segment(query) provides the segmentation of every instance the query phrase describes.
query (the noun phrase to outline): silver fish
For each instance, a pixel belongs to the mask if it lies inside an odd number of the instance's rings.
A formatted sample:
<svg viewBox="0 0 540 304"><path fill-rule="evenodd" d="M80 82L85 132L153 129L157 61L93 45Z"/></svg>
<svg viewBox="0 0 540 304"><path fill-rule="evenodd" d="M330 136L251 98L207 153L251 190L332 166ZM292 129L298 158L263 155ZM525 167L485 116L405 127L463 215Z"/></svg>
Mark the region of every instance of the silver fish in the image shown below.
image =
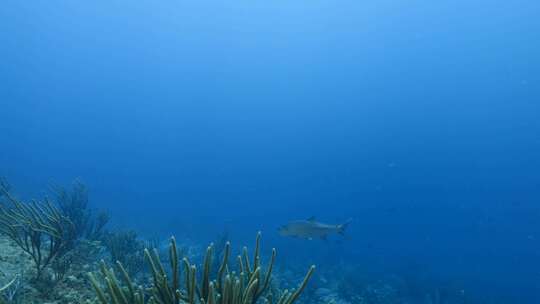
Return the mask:
<svg viewBox="0 0 540 304"><path fill-rule="evenodd" d="M334 234L338 234L343 235L348 225L350 224L351 220L349 220L342 224L337 224L337 225L318 222L314 217L312 217L306 220L300 220L289 222L288 224L281 226L278 230L279 234L283 236L302 238L311 240L315 238L326 240L329 235Z"/></svg>

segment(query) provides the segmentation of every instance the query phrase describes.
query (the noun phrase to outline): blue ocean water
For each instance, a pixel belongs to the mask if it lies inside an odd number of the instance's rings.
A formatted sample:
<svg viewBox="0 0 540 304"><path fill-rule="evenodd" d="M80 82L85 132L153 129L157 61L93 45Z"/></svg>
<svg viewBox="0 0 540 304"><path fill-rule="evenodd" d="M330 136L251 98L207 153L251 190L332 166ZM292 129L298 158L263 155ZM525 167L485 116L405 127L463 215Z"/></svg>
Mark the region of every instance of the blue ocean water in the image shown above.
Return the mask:
<svg viewBox="0 0 540 304"><path fill-rule="evenodd" d="M540 303L540 36L539 2L531 0L503 1L329 1L325 0L301 1L192 1L25 1L5 0L0 6L0 172L26 197L42 197L49 183L69 184L76 177L88 184L92 205L112 212L112 226L136 228L144 235L166 237L173 234L205 245L225 230L236 244L250 243L258 230L263 232L265 248L277 246L281 260L301 269L317 263L319 276L330 282L340 279L335 265L357 268L368 281L396 275L413 290L447 289L464 294L470 303ZM344 237L313 241L281 237L276 229L289 221L313 217L322 222L339 223L352 219Z"/></svg>

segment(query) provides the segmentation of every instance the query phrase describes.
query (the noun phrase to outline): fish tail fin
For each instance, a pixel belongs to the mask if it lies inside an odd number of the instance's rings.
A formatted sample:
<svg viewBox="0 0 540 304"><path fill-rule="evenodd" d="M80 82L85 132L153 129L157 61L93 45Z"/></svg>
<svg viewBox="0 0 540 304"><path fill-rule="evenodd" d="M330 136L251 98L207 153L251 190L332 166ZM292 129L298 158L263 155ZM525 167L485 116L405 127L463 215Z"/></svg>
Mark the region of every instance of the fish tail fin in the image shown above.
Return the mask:
<svg viewBox="0 0 540 304"><path fill-rule="evenodd" d="M345 231L349 225L352 221L352 217L351 219L348 219L345 223L338 225L338 233L341 235L345 235Z"/></svg>

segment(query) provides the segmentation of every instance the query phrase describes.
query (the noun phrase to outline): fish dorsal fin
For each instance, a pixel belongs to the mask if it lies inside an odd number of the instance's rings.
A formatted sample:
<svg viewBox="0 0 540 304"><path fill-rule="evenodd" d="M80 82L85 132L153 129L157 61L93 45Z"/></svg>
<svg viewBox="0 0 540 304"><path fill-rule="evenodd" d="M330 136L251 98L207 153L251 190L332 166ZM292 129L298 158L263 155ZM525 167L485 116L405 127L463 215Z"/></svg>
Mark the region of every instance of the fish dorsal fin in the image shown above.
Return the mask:
<svg viewBox="0 0 540 304"><path fill-rule="evenodd" d="M312 216L308 218L307 221L312 222L314 222L316 220L315 216Z"/></svg>

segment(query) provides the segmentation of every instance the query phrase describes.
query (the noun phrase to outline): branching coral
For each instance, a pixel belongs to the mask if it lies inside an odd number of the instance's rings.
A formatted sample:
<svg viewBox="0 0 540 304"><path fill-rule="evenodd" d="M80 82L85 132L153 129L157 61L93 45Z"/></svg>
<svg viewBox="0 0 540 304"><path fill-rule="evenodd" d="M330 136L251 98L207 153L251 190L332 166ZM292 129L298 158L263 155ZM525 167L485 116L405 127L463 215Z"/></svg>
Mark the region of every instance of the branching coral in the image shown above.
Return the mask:
<svg viewBox="0 0 540 304"><path fill-rule="evenodd" d="M144 254L145 242L139 239L137 233L132 230L128 231L124 231L106 232L103 237L103 243L108 250L113 261L119 261L130 275L135 275L142 271L144 267Z"/></svg>
<svg viewBox="0 0 540 304"><path fill-rule="evenodd" d="M36 272L36 279L40 279L43 272L50 264L70 250L75 239L75 230L74 225L69 218L63 215L60 210L47 199L43 202L33 201L29 203L20 201L10 194L4 183L0 183L0 192L6 199L4 203L0 205L0 232L6 235L11 239L23 250L30 255L35 264Z"/></svg>
<svg viewBox="0 0 540 304"><path fill-rule="evenodd" d="M84 183L77 179L73 183L71 189L68 189L61 186L51 186L51 190L55 195L58 206L62 213L72 221L75 227L75 231L77 238L84 238L92 240L96 240L101 238L103 234L103 230L109 221L109 215L105 212L101 212L96 215L94 213L89 207L88 198L88 190Z"/></svg>
<svg viewBox="0 0 540 304"><path fill-rule="evenodd" d="M207 249L201 272L199 274L196 265L192 264L185 258L180 260L175 239L171 239L169 251L170 261L170 271L167 272L156 251L145 250L145 255L150 266L153 279L151 291L148 297L144 288L135 284L121 263L117 263L122 279L122 283L117 277L113 269L108 269L104 262L102 262L101 271L105 281L104 288L96 278L94 274L90 273L89 277L96 292L99 303L104 304L243 304L256 304L259 299L265 299L269 303L274 303L273 296L269 290L273 267L276 256L276 249L272 250L271 258L265 271L262 270L260 252L260 232L257 236L255 250L253 256L249 257L247 248L243 248L241 255L237 256L236 260L238 273L229 269L230 244L226 243L222 261L215 278L210 278L213 253L212 243ZM277 304L291 304L296 301L307 285L316 267L312 266L296 291L285 291L277 296ZM180 268L183 268L184 277L182 280Z"/></svg>

